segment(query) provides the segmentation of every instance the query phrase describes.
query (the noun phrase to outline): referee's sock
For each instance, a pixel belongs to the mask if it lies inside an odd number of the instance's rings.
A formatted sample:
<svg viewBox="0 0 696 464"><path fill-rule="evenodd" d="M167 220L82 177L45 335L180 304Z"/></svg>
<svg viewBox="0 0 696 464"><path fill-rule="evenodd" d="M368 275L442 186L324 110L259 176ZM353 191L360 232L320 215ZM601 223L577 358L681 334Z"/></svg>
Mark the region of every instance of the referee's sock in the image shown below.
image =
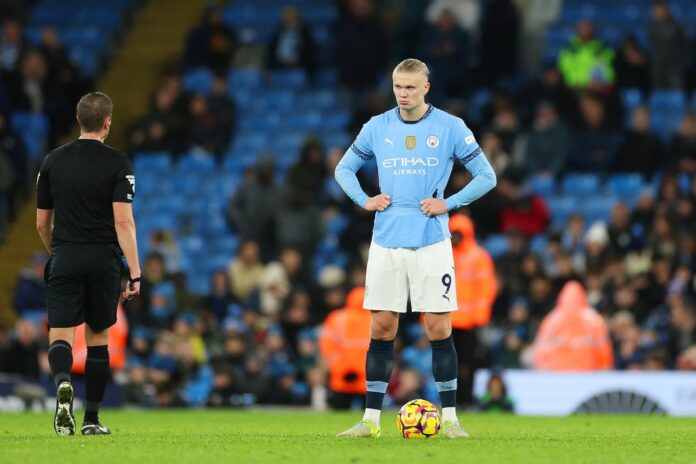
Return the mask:
<svg viewBox="0 0 696 464"><path fill-rule="evenodd" d="M457 370L458 366L457 353L451 334L448 338L441 340L431 341L432 351L432 361L433 373L442 404L442 408L443 422L448 421L453 422L457 420L456 415Z"/></svg>
<svg viewBox="0 0 696 464"><path fill-rule="evenodd" d="M65 381L71 382L71 371L73 362L72 347L66 340L57 340L50 344L48 352L48 358L50 367L56 387Z"/></svg>
<svg viewBox="0 0 696 464"><path fill-rule="evenodd" d="M99 346L88 346L85 368L86 403L85 410L84 422L96 424L99 423L98 415L100 404L103 398L110 372L109 365L109 354L107 345Z"/></svg>
<svg viewBox="0 0 696 464"><path fill-rule="evenodd" d="M379 423L383 401L392 372L393 362L394 340L385 341L381 340L371 339L366 361L366 381L367 389L365 414L363 420L370 420L375 424Z"/></svg>

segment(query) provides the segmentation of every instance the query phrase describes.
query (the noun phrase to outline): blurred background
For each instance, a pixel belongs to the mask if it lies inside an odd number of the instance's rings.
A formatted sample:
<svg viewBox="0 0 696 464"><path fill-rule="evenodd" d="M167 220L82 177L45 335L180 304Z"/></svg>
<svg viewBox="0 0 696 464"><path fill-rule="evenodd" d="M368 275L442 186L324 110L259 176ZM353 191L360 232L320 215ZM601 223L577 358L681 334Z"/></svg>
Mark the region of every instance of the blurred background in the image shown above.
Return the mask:
<svg viewBox="0 0 696 464"><path fill-rule="evenodd" d="M122 307L111 341L113 377L105 403L147 407L285 405L312 405L315 409L361 407L370 315L359 311L373 217L349 202L333 178L333 169L365 121L394 106L390 71L406 56L424 60L432 71L429 102L466 120L498 175L498 188L458 213L471 218L474 226L455 233L460 313L455 330L461 357L459 401L470 409L512 411L534 392L560 391L549 371L604 371L610 392L665 379L661 390L682 401L680 407L637 405L649 412L696 413L696 299L696 5L690 0L293 0L240 0L213 2L198 0L1 0L0 5L0 392L0 411L42 407L41 398L54 392L48 376L44 273L46 259L36 233L33 181L44 153L77 136L73 110L80 95L95 88L109 94L115 102L113 130L107 143L130 155L136 170L137 194L134 204L143 272L143 294ZM401 320L396 366L387 401L394 405L414 398L439 399L431 375L430 350L417 316L406 314ZM379 192L374 164L359 172L363 187L371 195ZM466 169L456 165L446 195L461 189L470 180ZM78 353L74 370L77 379L85 366ZM628 369L639 377L620 377ZM581 408L579 399L566 412Z"/></svg>

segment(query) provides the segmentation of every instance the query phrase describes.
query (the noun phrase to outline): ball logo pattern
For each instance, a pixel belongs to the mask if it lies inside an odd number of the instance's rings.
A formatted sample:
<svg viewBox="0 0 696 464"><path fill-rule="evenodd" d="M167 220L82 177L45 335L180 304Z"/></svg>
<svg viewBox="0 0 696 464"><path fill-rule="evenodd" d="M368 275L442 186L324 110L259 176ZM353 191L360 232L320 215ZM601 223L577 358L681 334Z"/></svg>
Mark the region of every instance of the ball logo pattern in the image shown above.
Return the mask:
<svg viewBox="0 0 696 464"><path fill-rule="evenodd" d="M428 401L420 399L410 401L402 406L397 416L397 427L401 435L405 438L428 438L436 436L440 429L441 421L435 405Z"/></svg>

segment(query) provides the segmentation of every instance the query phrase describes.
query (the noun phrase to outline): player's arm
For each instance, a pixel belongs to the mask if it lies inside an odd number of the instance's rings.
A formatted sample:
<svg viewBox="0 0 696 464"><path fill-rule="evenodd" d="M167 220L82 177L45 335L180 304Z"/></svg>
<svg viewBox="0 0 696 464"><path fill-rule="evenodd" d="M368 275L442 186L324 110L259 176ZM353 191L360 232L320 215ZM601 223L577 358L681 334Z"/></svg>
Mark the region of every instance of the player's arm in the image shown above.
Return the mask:
<svg viewBox="0 0 696 464"><path fill-rule="evenodd" d="M37 208L36 219L36 223L37 231L43 244L49 253L51 253L51 243L53 224L53 209L45 209Z"/></svg>
<svg viewBox="0 0 696 464"><path fill-rule="evenodd" d="M117 175L113 192L112 203L115 229L119 245L126 259L130 272L129 283L122 295L124 299L129 300L140 293L140 282L141 272L138 255L135 220L133 215L132 204L135 193L135 179L130 162L124 156L124 162L122 168ZM133 282L133 278L138 280Z"/></svg>
<svg viewBox="0 0 696 464"><path fill-rule="evenodd" d="M37 202L36 225L37 231L43 244L49 253L51 252L51 247L53 224L53 212L54 206L50 191L49 175L47 166L49 156L43 162L37 177L36 187L37 193Z"/></svg>
<svg viewBox="0 0 696 464"><path fill-rule="evenodd" d="M471 204L496 186L497 180L495 172L487 159L479 148L479 154L474 153L475 157L465 162L466 169L471 173L473 178L463 189L446 199L445 203L448 211Z"/></svg>
<svg viewBox="0 0 696 464"><path fill-rule="evenodd" d="M374 154L370 151L371 141L371 134L370 123L364 125L355 141L347 151L335 169L335 179L344 191L351 199L357 205L364 208L369 211L383 211L390 205L390 196L385 194L381 194L371 198L363 191L356 174L359 169L368 161L374 158Z"/></svg>

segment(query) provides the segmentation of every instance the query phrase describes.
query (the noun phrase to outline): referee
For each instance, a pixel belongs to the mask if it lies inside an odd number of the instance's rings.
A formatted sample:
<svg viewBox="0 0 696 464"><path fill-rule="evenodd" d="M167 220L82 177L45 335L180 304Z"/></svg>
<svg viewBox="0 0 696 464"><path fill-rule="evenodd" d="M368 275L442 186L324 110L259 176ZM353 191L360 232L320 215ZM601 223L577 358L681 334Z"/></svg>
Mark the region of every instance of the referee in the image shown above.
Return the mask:
<svg viewBox="0 0 696 464"><path fill-rule="evenodd" d="M109 375L108 331L116 321L116 313L120 295L127 301L140 292L140 268L138 260L135 225L132 210L135 182L131 163L125 155L103 143L109 134L112 121L113 102L102 92L92 92L83 96L77 104L76 115L81 131L79 139L53 150L44 159L37 180L37 230L51 257L46 268L48 318L50 347L48 353L49 363L57 389L54 429L58 435L74 435L76 426L72 410L73 390L71 383L72 351L76 326L86 323L85 333L87 348L87 357L85 370L86 408L81 434L86 435L100 435L112 433L99 422L98 413ZM123 254L129 264L130 274L128 286L121 294L121 280L123 269Z"/></svg>

